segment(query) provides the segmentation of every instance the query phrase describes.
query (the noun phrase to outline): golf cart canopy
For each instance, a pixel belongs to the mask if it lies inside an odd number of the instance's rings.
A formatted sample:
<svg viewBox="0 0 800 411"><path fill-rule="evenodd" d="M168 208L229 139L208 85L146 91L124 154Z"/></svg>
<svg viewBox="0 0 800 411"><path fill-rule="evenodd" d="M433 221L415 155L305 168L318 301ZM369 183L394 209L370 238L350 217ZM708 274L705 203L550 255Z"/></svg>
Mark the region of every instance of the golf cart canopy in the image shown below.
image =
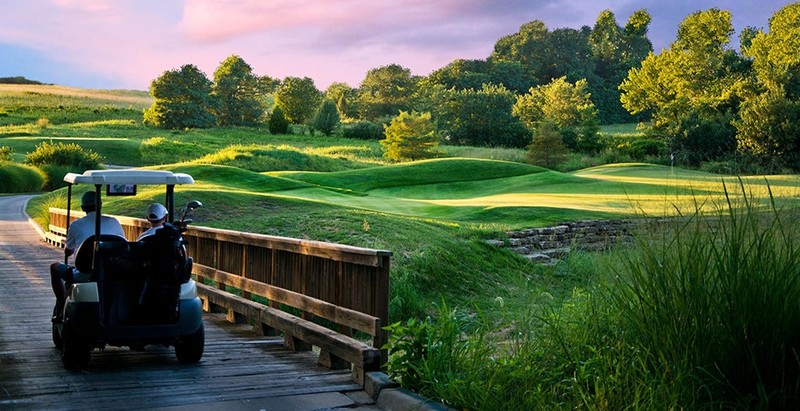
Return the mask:
<svg viewBox="0 0 800 411"><path fill-rule="evenodd" d="M69 173L65 175L64 181L73 184L114 185L162 185L193 184L194 180L190 175L182 173L174 173L170 171L160 170L140 170L127 169L123 170L90 170L86 171L82 174Z"/></svg>

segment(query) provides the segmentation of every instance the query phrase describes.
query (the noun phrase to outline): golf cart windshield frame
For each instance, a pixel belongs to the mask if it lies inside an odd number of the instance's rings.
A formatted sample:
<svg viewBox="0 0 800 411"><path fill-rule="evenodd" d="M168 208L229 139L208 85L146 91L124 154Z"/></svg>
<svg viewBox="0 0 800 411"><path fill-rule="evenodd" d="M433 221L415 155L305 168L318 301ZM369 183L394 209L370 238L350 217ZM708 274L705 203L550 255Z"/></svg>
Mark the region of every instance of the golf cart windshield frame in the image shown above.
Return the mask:
<svg viewBox="0 0 800 411"><path fill-rule="evenodd" d="M170 223L174 222L174 185L194 184L194 180L190 175L163 170L142 170L124 169L122 170L87 170L82 174L70 173L66 174L63 180L68 183L67 215L66 230L69 231L72 191L72 186L78 184L90 184L95 186L95 201L97 205L95 213L95 238L100 238L100 231L102 210L101 195L103 186L114 185L166 185L166 194L165 207L167 208Z"/></svg>

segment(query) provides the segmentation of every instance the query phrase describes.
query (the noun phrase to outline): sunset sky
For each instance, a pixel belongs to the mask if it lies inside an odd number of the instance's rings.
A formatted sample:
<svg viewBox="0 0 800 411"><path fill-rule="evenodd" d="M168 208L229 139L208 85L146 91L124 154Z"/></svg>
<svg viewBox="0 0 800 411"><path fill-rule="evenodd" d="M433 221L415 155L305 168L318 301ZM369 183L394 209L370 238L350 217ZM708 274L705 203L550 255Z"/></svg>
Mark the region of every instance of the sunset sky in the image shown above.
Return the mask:
<svg viewBox="0 0 800 411"><path fill-rule="evenodd" d="M745 25L768 29L768 17L791 1L780 0L373 0L4 0L0 9L0 77L21 76L48 83L87 88L147 90L151 81L166 71L188 64L195 64L211 78L219 63L231 54L237 54L252 66L254 73L281 79L288 76L312 78L322 91L332 82L345 82L356 88L370 69L391 64L400 64L418 75L426 75L456 59L485 59L499 38L517 32L523 23L541 19L549 29L591 27L602 10L611 9L622 26L635 10L645 8L652 17L649 36L657 53L673 41L680 21L693 12L715 7L732 11L736 39Z"/></svg>

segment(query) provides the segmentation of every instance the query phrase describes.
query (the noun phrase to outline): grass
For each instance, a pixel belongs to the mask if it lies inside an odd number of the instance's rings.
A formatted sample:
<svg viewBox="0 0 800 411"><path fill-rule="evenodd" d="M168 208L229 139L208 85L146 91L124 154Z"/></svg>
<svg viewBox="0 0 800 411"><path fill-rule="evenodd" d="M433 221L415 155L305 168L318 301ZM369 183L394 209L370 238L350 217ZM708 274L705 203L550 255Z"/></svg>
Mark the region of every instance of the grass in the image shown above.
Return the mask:
<svg viewBox="0 0 800 411"><path fill-rule="evenodd" d="M800 235L788 222L797 219L797 210L777 207L773 202L766 212L752 205L770 200L750 197L739 185L740 193L725 191L711 218L698 211L642 231L633 247L615 250L601 256L576 255L566 263L588 275L584 284L576 283L571 294L545 302L531 294L531 316L514 321L500 334L494 317L440 304L435 318L392 325L389 372L405 385L458 409L579 409L602 410L633 409L796 409L800 404L800 330L800 313L795 308L800 285L798 242Z"/></svg>
<svg viewBox="0 0 800 411"><path fill-rule="evenodd" d="M602 409L791 408L792 365L794 317L796 239L791 228L800 185L796 175L737 178L642 163L607 164L563 173L525 165L522 150L443 146L447 158L403 164L387 164L377 142L308 135L271 135L259 128L160 131L141 124L141 105L148 104L143 93L45 89L29 91L0 89L0 145L14 148L13 162L42 141L76 142L105 156L107 163L167 169L192 174L198 183L177 193L205 204L193 214L198 225L392 250L390 318L395 321L393 377L433 398L463 409ZM511 252L487 245L485 238L503 238L505 230L550 225L570 219L683 215L681 223L644 234L634 248L601 254L573 254L553 267L534 265ZM113 214L139 217L151 202L160 201L161 191L142 187L135 198L108 198L104 209ZM27 208L37 221L46 225L47 207L65 207L64 189L34 198ZM635 138L634 124L602 130L620 137ZM724 385L731 380L731 363L747 371L734 385ZM741 200L730 201L729 187L740 187ZM768 378L775 375L790 376L780 381Z"/></svg>

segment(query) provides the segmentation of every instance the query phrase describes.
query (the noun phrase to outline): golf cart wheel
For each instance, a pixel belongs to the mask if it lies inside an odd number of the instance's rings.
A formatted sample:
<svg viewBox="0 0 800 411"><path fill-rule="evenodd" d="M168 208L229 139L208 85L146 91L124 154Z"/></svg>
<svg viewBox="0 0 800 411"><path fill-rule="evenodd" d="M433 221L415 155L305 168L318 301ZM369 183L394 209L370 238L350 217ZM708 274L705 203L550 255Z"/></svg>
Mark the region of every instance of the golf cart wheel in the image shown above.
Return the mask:
<svg viewBox="0 0 800 411"><path fill-rule="evenodd" d="M202 324L198 330L191 334L183 337L175 343L175 353L177 358L180 363L196 363L201 359L204 349L204 328Z"/></svg>
<svg viewBox="0 0 800 411"><path fill-rule="evenodd" d="M63 348L62 327L63 327L61 322L52 321L52 338L53 342L57 349L62 350ZM53 311L53 318L55 318L58 313L57 310L57 305Z"/></svg>
<svg viewBox="0 0 800 411"><path fill-rule="evenodd" d="M69 330L68 324L64 323L63 326L61 335L63 344L62 355L62 362L65 368L72 369L85 367L89 361L91 352L91 348L89 344L78 337L73 335Z"/></svg>

